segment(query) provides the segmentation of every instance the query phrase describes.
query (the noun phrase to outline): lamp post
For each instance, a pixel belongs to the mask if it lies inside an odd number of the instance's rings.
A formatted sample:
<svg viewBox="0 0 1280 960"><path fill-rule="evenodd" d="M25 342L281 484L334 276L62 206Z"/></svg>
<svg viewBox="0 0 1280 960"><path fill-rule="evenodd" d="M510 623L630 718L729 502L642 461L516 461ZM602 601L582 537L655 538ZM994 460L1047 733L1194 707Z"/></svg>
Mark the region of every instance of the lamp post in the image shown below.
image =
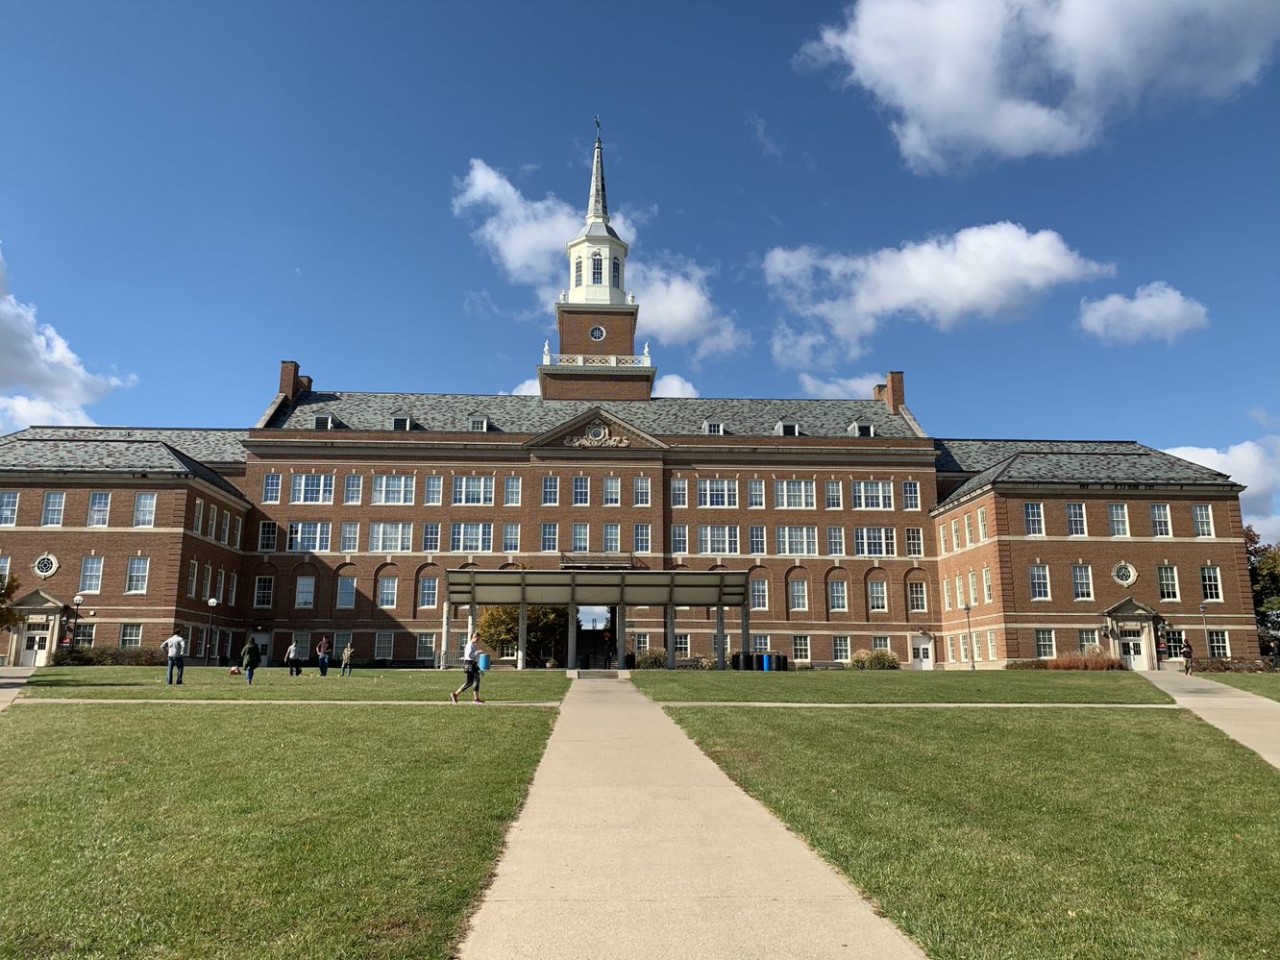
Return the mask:
<svg viewBox="0 0 1280 960"><path fill-rule="evenodd" d="M213 644L212 623L214 610L218 604L216 597L210 596L207 601L209 612L208 628L206 638L206 666L209 662L210 650Z"/></svg>
<svg viewBox="0 0 1280 960"><path fill-rule="evenodd" d="M73 597L74 610L73 614L71 635L69 646L73 650L75 647L76 631L78 626L79 612L80 607L84 601L84 597L78 594Z"/></svg>
<svg viewBox="0 0 1280 960"><path fill-rule="evenodd" d="M1207 620L1206 616L1207 606L1203 601L1199 606L1199 611L1202 618L1202 628L1204 636L1204 655L1206 658L1210 656L1209 643L1207 629Z"/></svg>
<svg viewBox="0 0 1280 960"><path fill-rule="evenodd" d="M969 650L969 662L971 670L976 670L975 653L972 636L970 616L971 610L970 604L966 602L963 608L966 618L966 640Z"/></svg>

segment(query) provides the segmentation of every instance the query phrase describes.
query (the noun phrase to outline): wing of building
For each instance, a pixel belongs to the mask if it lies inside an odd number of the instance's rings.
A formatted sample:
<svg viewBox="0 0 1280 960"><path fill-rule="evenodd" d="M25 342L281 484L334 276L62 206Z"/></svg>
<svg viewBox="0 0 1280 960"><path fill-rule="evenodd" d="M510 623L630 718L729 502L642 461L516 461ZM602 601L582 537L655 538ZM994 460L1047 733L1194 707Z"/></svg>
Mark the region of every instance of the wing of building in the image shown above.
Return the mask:
<svg viewBox="0 0 1280 960"><path fill-rule="evenodd" d="M939 439L929 436L906 405L903 373L891 373L872 400L653 398L655 367L647 344L637 351L638 303L625 291L627 246L609 225L601 143L597 139L586 223L567 245L566 291L557 306L557 344L531 345L540 396L346 392L316 388L294 360L282 363L279 388L256 426L235 430L33 427L0 439L0 573L22 581L15 603L25 622L0 640L5 662L42 664L56 645L157 646L177 627L189 637L194 657L230 657L252 636L276 662L290 643L324 633L361 661L438 666L460 651L473 610L448 601L449 572L482 570L609 572L600 582L626 583L629 570L745 573L745 602L731 607L631 605L613 610L626 654L665 648L675 656L713 656L721 617L732 649L782 652L794 662L839 663L867 649L889 649L919 669L986 667L1102 646L1141 670L1155 667L1158 645L1175 652L1184 636L1210 657L1253 657L1258 653L1239 503L1240 486L1224 475L1133 442ZM607 655L584 642L582 658Z"/></svg>

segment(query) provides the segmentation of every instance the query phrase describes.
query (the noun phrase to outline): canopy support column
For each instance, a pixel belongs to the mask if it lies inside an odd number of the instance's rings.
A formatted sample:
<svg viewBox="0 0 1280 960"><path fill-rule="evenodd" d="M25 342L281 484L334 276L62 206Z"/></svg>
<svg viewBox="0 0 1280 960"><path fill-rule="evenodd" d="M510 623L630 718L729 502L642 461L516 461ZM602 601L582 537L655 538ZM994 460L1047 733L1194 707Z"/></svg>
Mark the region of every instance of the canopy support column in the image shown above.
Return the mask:
<svg viewBox="0 0 1280 960"><path fill-rule="evenodd" d="M526 670L527 629L528 607L527 602L521 602L519 606L518 644L517 649L517 670Z"/></svg>
<svg viewBox="0 0 1280 960"><path fill-rule="evenodd" d="M443 669L447 666L450 617L452 604L446 601L443 605L442 627L436 660L438 669Z"/></svg>
<svg viewBox="0 0 1280 960"><path fill-rule="evenodd" d="M750 649L750 603L749 600L742 605L742 660L740 663L740 668L746 670L745 658L749 655Z"/></svg>
<svg viewBox="0 0 1280 960"><path fill-rule="evenodd" d="M675 606L669 603L665 606L665 634L667 661L667 669L676 670L676 655L674 630L675 626Z"/></svg>
<svg viewBox="0 0 1280 960"><path fill-rule="evenodd" d="M625 666L626 632L626 605L618 604L614 626L615 642L615 667L622 670Z"/></svg>
<svg viewBox="0 0 1280 960"><path fill-rule="evenodd" d="M725 631L725 613L723 604L718 604L717 609L717 627L715 640L716 648L717 670L726 670L726 655L727 639Z"/></svg>
<svg viewBox="0 0 1280 960"><path fill-rule="evenodd" d="M570 603L568 607L569 618L568 629L567 654L565 668L572 670L578 669L577 656L577 633L578 607L576 603Z"/></svg>

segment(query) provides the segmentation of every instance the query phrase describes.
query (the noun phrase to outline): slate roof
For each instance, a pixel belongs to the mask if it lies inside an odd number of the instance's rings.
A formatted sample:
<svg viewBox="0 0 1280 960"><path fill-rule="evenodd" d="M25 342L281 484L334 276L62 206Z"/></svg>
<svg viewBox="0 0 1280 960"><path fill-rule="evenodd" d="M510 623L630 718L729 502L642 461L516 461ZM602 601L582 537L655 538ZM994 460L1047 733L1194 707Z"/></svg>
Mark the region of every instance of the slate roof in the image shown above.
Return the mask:
<svg viewBox="0 0 1280 960"><path fill-rule="evenodd" d="M1031 453L1062 454L1130 454L1151 449L1132 441L1088 441L936 439L935 445L939 453L936 466L939 473L978 473L1016 454Z"/></svg>
<svg viewBox="0 0 1280 960"><path fill-rule="evenodd" d="M779 399L667 398L634 401L546 400L535 396L483 395L381 394L313 391L302 394L294 404L274 415L266 426L270 429L313 429L315 416L332 414L340 428L363 431L388 431L393 416L412 416L416 429L432 432L467 432L471 414L484 414L490 418L492 431L537 436L597 406L654 436L702 435L704 420L722 421L727 436L771 437L779 420L795 420L803 437L849 437L848 428L854 422L873 425L876 438L919 438L904 416L891 414L882 400L803 400Z"/></svg>
<svg viewBox="0 0 1280 960"><path fill-rule="evenodd" d="M36 426L0 438L0 448L9 443L21 440L132 441L163 443L202 463L244 463L247 458L243 442L248 436L248 430L214 429L143 428L129 428L86 426Z"/></svg>

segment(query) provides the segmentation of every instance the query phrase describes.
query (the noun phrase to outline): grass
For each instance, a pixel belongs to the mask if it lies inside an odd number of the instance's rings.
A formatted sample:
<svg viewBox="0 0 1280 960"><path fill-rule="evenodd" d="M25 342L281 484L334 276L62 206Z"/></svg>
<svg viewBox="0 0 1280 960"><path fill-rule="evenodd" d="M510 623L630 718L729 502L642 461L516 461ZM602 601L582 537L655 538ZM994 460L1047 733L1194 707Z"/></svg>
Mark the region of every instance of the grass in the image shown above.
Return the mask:
<svg viewBox="0 0 1280 960"><path fill-rule="evenodd" d="M1009 671L793 671L785 673L645 670L631 673L636 686L657 702L930 703L1047 703L1166 704L1174 701L1139 675L1125 672Z"/></svg>
<svg viewBox="0 0 1280 960"><path fill-rule="evenodd" d="M490 710L478 708L409 711L382 706L280 708L254 705L128 706L13 706L0 715L0 803L6 822L0 838L0 957L240 960L446 958L499 853L505 830L522 802L556 714L551 709Z"/></svg>
<svg viewBox="0 0 1280 960"><path fill-rule="evenodd" d="M864 712L671 706L668 711L715 761L847 875L936 960L1113 960L1119 958L1234 960L1280 956L1280 809L1276 801L1280 775L1252 753L1184 711L981 710Z"/></svg>
<svg viewBox="0 0 1280 960"><path fill-rule="evenodd" d="M1241 690L1274 700L1280 701L1280 672L1260 674L1226 673L1201 673L1196 676L1225 684Z"/></svg>
<svg viewBox="0 0 1280 960"><path fill-rule="evenodd" d="M428 670L356 669L351 677L340 677L336 668L323 678L311 667L300 677L289 677L285 667L258 669L251 687L242 676L229 675L226 667L187 666L182 687L165 685L165 667L124 667L74 666L37 669L20 693L21 697L53 698L136 699L303 700L442 701L465 680L461 670ZM485 700L496 701L549 702L562 700L570 682L561 671L503 671L487 672L481 685Z"/></svg>

